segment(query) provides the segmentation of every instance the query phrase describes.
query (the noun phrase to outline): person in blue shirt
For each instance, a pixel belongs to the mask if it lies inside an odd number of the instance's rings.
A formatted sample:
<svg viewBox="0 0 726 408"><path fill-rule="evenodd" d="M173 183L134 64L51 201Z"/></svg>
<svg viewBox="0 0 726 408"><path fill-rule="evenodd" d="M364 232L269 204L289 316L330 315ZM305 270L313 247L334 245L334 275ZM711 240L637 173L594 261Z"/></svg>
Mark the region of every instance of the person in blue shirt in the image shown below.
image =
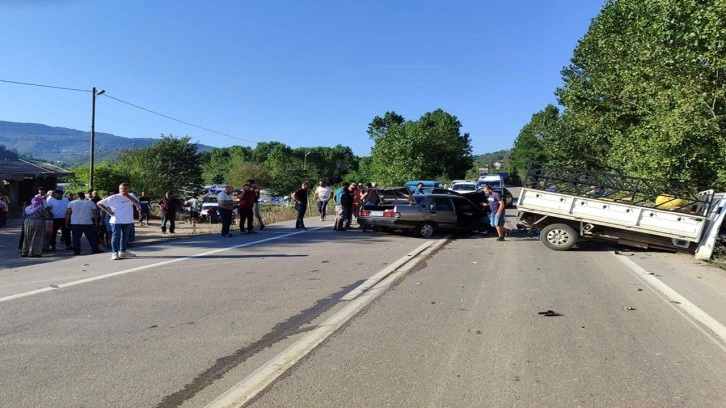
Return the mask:
<svg viewBox="0 0 726 408"><path fill-rule="evenodd" d="M488 185L484 187L484 192L487 196L487 203L482 203L491 209L490 219L490 225L495 227L498 235L497 241L504 241L505 231L504 225L505 223L505 203L503 198Z"/></svg>
<svg viewBox="0 0 726 408"><path fill-rule="evenodd" d="M424 184L422 183L418 183L416 188L414 189L413 194L416 195L421 195L425 194L424 189Z"/></svg>

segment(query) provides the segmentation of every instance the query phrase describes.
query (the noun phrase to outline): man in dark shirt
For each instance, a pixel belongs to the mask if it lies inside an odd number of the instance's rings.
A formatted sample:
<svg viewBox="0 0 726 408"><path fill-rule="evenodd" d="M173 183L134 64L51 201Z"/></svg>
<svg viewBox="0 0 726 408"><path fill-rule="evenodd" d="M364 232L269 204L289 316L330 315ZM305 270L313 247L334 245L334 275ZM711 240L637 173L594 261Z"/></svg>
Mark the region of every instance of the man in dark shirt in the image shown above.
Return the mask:
<svg viewBox="0 0 726 408"><path fill-rule="evenodd" d="M503 198L499 194L494 191L492 187L488 185L484 187L484 191L487 196L487 203L483 203L484 205L488 205L491 211L490 218L490 225L495 226L498 236L497 241L504 241L505 231L504 225L505 217L504 210L505 212L505 203Z"/></svg>
<svg viewBox="0 0 726 408"><path fill-rule="evenodd" d="M346 231L346 222L350 213L349 208L352 202L352 198L349 193L349 189L350 183L346 182L343 182L340 188L335 192L334 197L336 206L335 207L336 217L334 225L334 230L339 231Z"/></svg>
<svg viewBox="0 0 726 408"><path fill-rule="evenodd" d="M310 183L306 181L302 183L302 187L293 194L293 198L295 201L295 206L297 213L296 228L305 230L307 229L304 224L305 211L307 210L308 198L308 191L310 187Z"/></svg>
<svg viewBox="0 0 726 408"><path fill-rule="evenodd" d="M150 199L145 192L142 192L138 199L140 205L139 210L139 226L149 225L150 211ZM145 220L145 225L144 223Z"/></svg>
<svg viewBox="0 0 726 408"><path fill-rule="evenodd" d="M161 229L163 233L166 233L167 227L166 228L167 220L169 223L169 232L174 234L175 230L175 224L176 214L179 209L183 207L181 201L174 197L172 191L167 191L164 198L160 199L158 203L160 207L162 215L161 224Z"/></svg>

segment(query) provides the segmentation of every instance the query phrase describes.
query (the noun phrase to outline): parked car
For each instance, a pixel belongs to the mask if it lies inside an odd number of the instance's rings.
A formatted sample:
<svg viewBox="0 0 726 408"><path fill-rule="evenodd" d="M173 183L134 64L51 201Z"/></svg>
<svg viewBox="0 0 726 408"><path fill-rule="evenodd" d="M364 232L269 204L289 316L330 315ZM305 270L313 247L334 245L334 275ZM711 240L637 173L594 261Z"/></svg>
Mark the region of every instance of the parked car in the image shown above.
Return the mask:
<svg viewBox="0 0 726 408"><path fill-rule="evenodd" d="M202 204L201 215L205 217L208 215L208 212L210 208L217 208L218 204L215 202L206 202Z"/></svg>
<svg viewBox="0 0 726 408"><path fill-rule="evenodd" d="M461 181L451 185L450 190L453 191L461 193L472 192L473 192L477 191L477 187L476 182L472 181Z"/></svg>
<svg viewBox="0 0 726 408"><path fill-rule="evenodd" d="M217 207L218 206L217 201L217 196L215 195L205 195L202 200L203 201L201 210L200 214L205 218L208 214L208 210L213 207Z"/></svg>
<svg viewBox="0 0 726 408"><path fill-rule="evenodd" d="M449 191L443 194L412 195L407 187L402 188L383 188L377 189L379 199L377 203L366 203L361 210L358 222L364 231L370 228L387 231L400 230L414 233L420 237L427 238L439 231L465 231L484 230L489 227L489 219L486 213L487 209L481 205L482 201ZM476 195L481 193L471 193Z"/></svg>

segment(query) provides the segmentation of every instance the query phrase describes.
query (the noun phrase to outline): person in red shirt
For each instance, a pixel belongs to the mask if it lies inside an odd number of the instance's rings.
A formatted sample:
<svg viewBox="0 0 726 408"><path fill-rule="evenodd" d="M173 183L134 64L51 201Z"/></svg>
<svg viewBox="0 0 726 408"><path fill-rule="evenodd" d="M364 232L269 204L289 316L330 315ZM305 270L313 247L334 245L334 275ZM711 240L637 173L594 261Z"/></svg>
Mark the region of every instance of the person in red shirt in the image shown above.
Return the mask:
<svg viewBox="0 0 726 408"><path fill-rule="evenodd" d="M238 205L240 216L240 230L241 234L245 234L245 222L247 225L247 233L250 234L257 232L253 230L253 209L255 201L255 192L250 184L246 184L242 187L242 191L237 196Z"/></svg>

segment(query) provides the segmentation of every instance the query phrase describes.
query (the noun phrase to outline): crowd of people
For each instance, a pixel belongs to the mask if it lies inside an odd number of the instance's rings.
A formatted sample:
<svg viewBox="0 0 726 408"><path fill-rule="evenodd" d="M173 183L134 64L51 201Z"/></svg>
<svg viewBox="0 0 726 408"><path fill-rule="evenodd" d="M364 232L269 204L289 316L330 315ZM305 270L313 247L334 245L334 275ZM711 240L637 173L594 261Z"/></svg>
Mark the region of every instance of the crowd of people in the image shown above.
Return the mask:
<svg viewBox="0 0 726 408"><path fill-rule="evenodd" d="M110 190L104 198L100 197L97 191L64 194L63 190L48 192L45 187L40 187L37 193L23 210L23 223L18 248L22 257L39 257L44 253L56 251L58 241L76 255L81 255L81 238L85 236L93 253L103 252L102 247L110 248L113 260L136 256L127 249L135 239L135 226L149 226L151 200L144 191L137 198L128 183L122 183L117 190ZM343 182L334 192L322 179L313 192L312 199L316 205L321 221L326 221L329 202L334 201L335 220L332 228L336 231L347 231L357 220L362 206L367 202L378 203L376 183L366 183L363 187L356 183ZM221 222L221 236L232 237L230 231L235 210L237 214L241 234L256 234L253 222L256 218L259 231L265 228L260 212L260 188L251 178L238 191L230 184L217 195L217 213ZM189 208L189 220L194 228L199 221L203 201L196 195L183 202L169 190L157 203L161 214L160 230L164 233L175 234L177 214L185 212L185 206ZM310 181L305 180L297 191L291 194L297 214L295 228L303 230L307 229L304 223L306 215L311 186ZM488 206L492 209L491 224L497 231L499 240L503 240L507 232L503 225L503 200L489 187L486 191L488 198ZM5 196L0 194L0 227L6 225L9 206Z"/></svg>
<svg viewBox="0 0 726 408"><path fill-rule="evenodd" d="M70 193L64 194L64 190L58 189L48 192L46 187L39 187L38 192L23 209L23 224L18 245L18 249L22 257L38 257L57 250L58 242L76 255L81 255L81 239L84 235L93 253L103 252L103 247L111 250L113 260L136 256L127 249L135 239L135 226L149 227L151 200L144 191L137 197L131 190L129 183L122 183L117 190L109 190L105 197L100 197L97 191ZM198 221L201 202L196 195L184 203L174 197L173 192L167 192L164 197L157 202L161 213L161 232L174 234L177 212L184 212L184 205L190 205L190 219L195 227ZM7 203L2 196L0 207L0 213L7 214ZM4 225L7 218L0 218L0 225Z"/></svg>

